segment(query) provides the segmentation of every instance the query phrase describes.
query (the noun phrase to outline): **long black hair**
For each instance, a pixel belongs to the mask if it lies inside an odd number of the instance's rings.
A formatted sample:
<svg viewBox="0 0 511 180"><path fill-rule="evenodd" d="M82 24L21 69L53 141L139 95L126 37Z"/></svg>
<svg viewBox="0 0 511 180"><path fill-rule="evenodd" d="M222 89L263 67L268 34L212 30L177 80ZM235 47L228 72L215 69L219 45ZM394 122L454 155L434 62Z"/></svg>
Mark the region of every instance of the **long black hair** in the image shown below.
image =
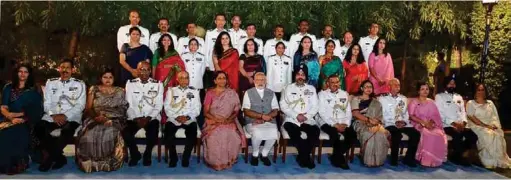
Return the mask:
<svg viewBox="0 0 511 180"><path fill-rule="evenodd" d="M331 40L327 40L324 47L325 47L325 55L327 51L327 48L328 44L332 43L334 46L334 50L336 46L336 45L334 41L330 39Z"/></svg>
<svg viewBox="0 0 511 180"><path fill-rule="evenodd" d="M159 58L163 58L165 55L165 51L164 46L162 42L165 37L167 37L169 38L171 43L167 51L170 52L174 51L175 50L174 43L172 37L168 34L165 34L161 35L161 36L158 41L158 51L157 49L159 56Z"/></svg>
<svg viewBox="0 0 511 180"><path fill-rule="evenodd" d="M224 31L218 35L216 40L215 43L214 48L214 52L217 58L221 58L223 54L223 47L221 43L221 39L224 35L228 36L229 40L229 47L233 47L232 45L231 38L228 32Z"/></svg>
<svg viewBox="0 0 511 180"><path fill-rule="evenodd" d="M298 48L297 53L298 51L301 55L303 52L303 48L302 44L303 42L306 38L310 40L311 44L310 48L310 52L312 52L316 53L313 48L313 43L312 39L308 36L304 36L301 40L299 45Z"/></svg>
<svg viewBox="0 0 511 180"><path fill-rule="evenodd" d="M254 46L254 53L257 54L258 50L258 45L253 38L251 38L247 40L244 44L244 50L243 50L245 54L247 54L248 57L248 43L249 41L253 42Z"/></svg>
<svg viewBox="0 0 511 180"><path fill-rule="evenodd" d="M26 81L25 82L24 88L21 89L29 89L34 87L35 85L35 77L33 69L29 64L18 64L20 65L16 66L12 73L12 88L15 89L19 89L20 81L18 74L19 70L24 67L25 68L26 68L29 74Z"/></svg>
<svg viewBox="0 0 511 180"><path fill-rule="evenodd" d="M364 88L365 84L369 83L370 85L371 83L372 88L372 92L369 96L370 98L374 98L375 96L374 90L374 86L372 82L370 80L366 80L364 81L360 84L358 93L355 94L358 96L364 95L363 94L364 92Z"/></svg>
<svg viewBox="0 0 511 180"><path fill-rule="evenodd" d="M379 54L378 46L380 41L385 41L387 44L387 40L383 38L379 37L381 38L378 38L375 44L374 44L372 52L373 52L375 56L378 56ZM386 56L388 55L387 48L386 44L384 49L383 49L382 53Z"/></svg>
<svg viewBox="0 0 511 180"><path fill-rule="evenodd" d="M347 61L349 64L352 58L353 54L352 52L354 47L357 46L358 46L359 50L359 54L357 56L356 62L357 64L361 64L365 62L365 60L362 54L362 50L360 45L357 43L355 43L350 46L344 59L346 61Z"/></svg>

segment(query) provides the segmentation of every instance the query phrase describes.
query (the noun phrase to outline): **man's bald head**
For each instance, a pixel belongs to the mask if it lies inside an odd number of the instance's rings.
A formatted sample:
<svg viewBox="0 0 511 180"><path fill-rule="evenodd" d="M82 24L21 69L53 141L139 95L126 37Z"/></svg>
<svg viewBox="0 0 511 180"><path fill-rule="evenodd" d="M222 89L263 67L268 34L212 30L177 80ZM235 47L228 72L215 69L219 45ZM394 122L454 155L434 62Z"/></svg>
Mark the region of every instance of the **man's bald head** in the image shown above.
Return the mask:
<svg viewBox="0 0 511 180"><path fill-rule="evenodd" d="M151 72L151 68L150 64L146 61L142 61L137 64L138 75L141 80L145 81L149 79L149 76Z"/></svg>
<svg viewBox="0 0 511 180"><path fill-rule="evenodd" d="M397 95L400 91L400 83L399 79L395 78L394 78L390 80L389 79L390 93L393 95Z"/></svg>
<svg viewBox="0 0 511 180"><path fill-rule="evenodd" d="M185 71L181 71L177 73L178 82L180 87L187 87L189 84L189 73Z"/></svg>

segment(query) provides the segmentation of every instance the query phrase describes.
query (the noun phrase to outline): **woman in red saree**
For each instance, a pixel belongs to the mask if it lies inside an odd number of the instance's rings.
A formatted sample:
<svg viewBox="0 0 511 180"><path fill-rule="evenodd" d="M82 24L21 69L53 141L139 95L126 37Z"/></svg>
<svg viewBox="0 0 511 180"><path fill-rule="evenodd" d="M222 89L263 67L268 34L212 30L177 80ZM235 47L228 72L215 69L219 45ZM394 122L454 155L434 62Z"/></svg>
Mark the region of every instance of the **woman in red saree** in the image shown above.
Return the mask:
<svg viewBox="0 0 511 180"><path fill-rule="evenodd" d="M153 53L155 53L152 60L153 74L154 79L161 81L166 89L169 87L173 87L178 84L177 79L177 73L185 69L185 65L177 52L174 47L174 42L169 34L165 34L160 37L158 44L158 49Z"/></svg>
<svg viewBox="0 0 511 180"><path fill-rule="evenodd" d="M357 44L353 44L349 49L343 61L343 68L345 69L346 77L345 75L346 87L346 91L351 95L356 94L359 90L359 88L362 82L368 79L368 69L366 63L362 54L361 53L361 47Z"/></svg>
<svg viewBox="0 0 511 180"><path fill-rule="evenodd" d="M202 140L204 147L204 160L208 166L218 171L230 168L237 160L237 158L242 148L246 147L246 138L237 117L241 105L237 93L232 89L226 87L228 77L225 72L217 71L214 75L214 82L216 86L207 92L204 103L204 112L206 119L202 133Z"/></svg>
<svg viewBox="0 0 511 180"><path fill-rule="evenodd" d="M239 92L239 53L232 45L229 34L228 32L221 32L218 36L214 46L213 56L213 60L215 67L216 71L222 71L226 73L229 80L228 86L233 89L237 92Z"/></svg>

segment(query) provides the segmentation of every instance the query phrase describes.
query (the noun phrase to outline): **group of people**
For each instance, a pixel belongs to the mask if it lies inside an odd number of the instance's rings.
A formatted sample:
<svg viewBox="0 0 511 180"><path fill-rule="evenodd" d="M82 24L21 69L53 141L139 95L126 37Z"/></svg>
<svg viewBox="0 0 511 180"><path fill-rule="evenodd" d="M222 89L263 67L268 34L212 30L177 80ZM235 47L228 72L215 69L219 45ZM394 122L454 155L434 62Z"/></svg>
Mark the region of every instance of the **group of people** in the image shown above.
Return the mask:
<svg viewBox="0 0 511 180"><path fill-rule="evenodd" d="M62 149L76 136L76 163L83 172L113 171L123 166L125 157L129 154L128 166L136 166L141 159L144 166L150 166L152 151L162 133L162 138L169 155L168 166L175 168L180 158L183 167L187 167L197 138L202 140L205 164L216 170L228 169L234 165L242 148L247 147L247 136L250 135L252 155L250 164L256 166L261 162L266 166L272 165L267 155L282 135L287 134L299 152L295 160L300 167L314 169L315 164L311 154L322 132L327 134L333 147L333 153L329 158L333 166L345 169L350 169L344 155L355 141L359 140L361 160L366 167L382 166L391 148L391 166L398 166L399 149L403 134L408 135L408 145L403 164L412 167L418 166L437 167L448 159L456 164L470 165L465 156L472 147L477 145L479 157L486 168L511 168L511 161L506 152L506 144L496 108L492 101L487 99L486 87L482 84L476 86L474 99L466 102L455 92L456 82L453 76L445 78L445 92L437 93L434 100L429 99L429 86L425 83L417 83L418 97L409 99L400 93L400 81L394 77L391 55L386 51L386 40L377 36L379 26L373 23L369 29L370 35L360 39L359 44L352 44L353 36L348 32L344 33L344 45L332 37L332 26L325 26L323 30L324 38L316 40L315 36L307 33L309 23L305 20L300 21L300 32L293 35L289 42L283 39L283 26L277 26L274 32L275 38L264 42L255 37L255 25L249 24L246 32L240 28L241 20L239 16L232 17L233 30L224 30L226 15L220 14L215 16L216 29L207 32L205 41L195 35L195 23L187 24L189 36L178 39L167 31L169 22L163 18L159 21L160 32L149 36L149 31L139 26L139 12L129 11L131 24L119 28L118 45L122 69L121 82L126 83L124 89L114 86L114 71L106 68L99 76L99 83L88 88L83 81L72 77L75 62L65 58L59 65L60 77L49 79L43 89L34 84L34 73L29 65L22 64L17 67L11 83L4 87L2 94L0 129L0 143L10 145L0 149L0 173L17 174L27 169L32 149L39 149L42 153L39 171L61 168L68 163ZM185 130L186 138L184 152L179 159L176 149L176 132L181 128ZM142 128L145 133L146 150L141 155L135 141L135 136ZM448 147L447 134L453 139Z"/></svg>

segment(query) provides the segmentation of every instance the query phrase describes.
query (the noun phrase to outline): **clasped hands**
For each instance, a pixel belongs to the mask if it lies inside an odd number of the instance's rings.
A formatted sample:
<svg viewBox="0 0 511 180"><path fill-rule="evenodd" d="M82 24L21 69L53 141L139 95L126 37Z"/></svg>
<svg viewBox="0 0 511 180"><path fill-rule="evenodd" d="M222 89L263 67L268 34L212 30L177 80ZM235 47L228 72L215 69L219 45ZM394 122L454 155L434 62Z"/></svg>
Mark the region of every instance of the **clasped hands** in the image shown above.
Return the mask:
<svg viewBox="0 0 511 180"><path fill-rule="evenodd" d="M262 124L266 122L271 121L273 119L270 115L266 114L262 114L260 119L256 119L253 123L254 124Z"/></svg>

